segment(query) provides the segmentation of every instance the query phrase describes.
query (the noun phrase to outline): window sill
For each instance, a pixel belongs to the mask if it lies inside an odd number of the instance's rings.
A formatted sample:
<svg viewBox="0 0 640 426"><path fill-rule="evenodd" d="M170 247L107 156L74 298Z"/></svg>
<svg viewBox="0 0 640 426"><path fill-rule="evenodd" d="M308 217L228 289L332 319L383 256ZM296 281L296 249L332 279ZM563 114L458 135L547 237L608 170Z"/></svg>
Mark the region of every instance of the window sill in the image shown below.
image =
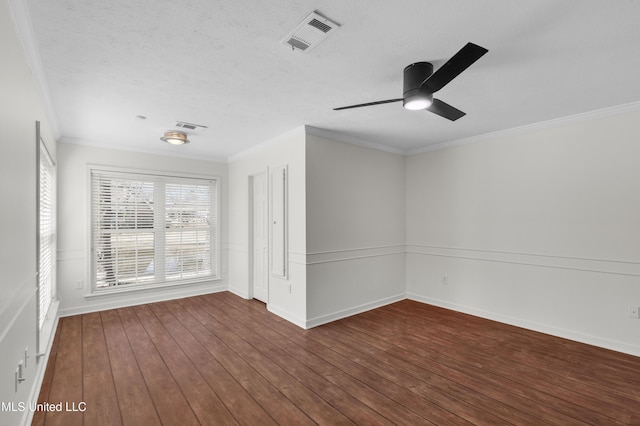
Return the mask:
<svg viewBox="0 0 640 426"><path fill-rule="evenodd" d="M222 277L215 277L194 281L187 281L163 283L157 284L139 285L129 286L131 287L124 286L95 290L91 293L84 296L86 300L109 297L111 296L130 293L145 292L151 292L157 290L186 287L221 281Z"/></svg>

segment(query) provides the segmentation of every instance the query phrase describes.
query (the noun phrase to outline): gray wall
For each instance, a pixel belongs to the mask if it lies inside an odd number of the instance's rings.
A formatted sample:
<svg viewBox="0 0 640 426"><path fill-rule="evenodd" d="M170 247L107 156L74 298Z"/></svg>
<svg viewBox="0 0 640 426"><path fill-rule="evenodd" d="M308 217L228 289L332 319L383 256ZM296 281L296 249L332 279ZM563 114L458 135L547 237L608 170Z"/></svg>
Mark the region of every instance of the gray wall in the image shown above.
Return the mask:
<svg viewBox="0 0 640 426"><path fill-rule="evenodd" d="M3 55L0 70L0 127L3 136L0 145L0 195L2 199L0 210L0 268L2 275L0 282L0 402L5 403L29 403L37 397L37 389L42 378L46 359L36 362L36 271L36 121L41 121L43 136L51 153L55 157L55 144L41 98L27 61L21 42L17 35L7 2L1 1L0 6L0 51ZM28 411L21 411L17 405L15 411L0 411L0 425L18 425L31 415ZM14 373L20 360L24 360L24 350L28 347L30 356L25 373L26 381L20 384L16 393L14 385Z"/></svg>
<svg viewBox="0 0 640 426"><path fill-rule="evenodd" d="M636 112L569 121L549 127L491 137L480 143L435 151L407 158L407 284L409 297L442 306L560 336L640 355L640 320L628 318L628 304L640 305L640 145L640 113Z"/></svg>
<svg viewBox="0 0 640 426"><path fill-rule="evenodd" d="M307 133L307 201L307 326L313 326L405 298L404 253L404 234L405 230L404 157L399 155L336 141Z"/></svg>

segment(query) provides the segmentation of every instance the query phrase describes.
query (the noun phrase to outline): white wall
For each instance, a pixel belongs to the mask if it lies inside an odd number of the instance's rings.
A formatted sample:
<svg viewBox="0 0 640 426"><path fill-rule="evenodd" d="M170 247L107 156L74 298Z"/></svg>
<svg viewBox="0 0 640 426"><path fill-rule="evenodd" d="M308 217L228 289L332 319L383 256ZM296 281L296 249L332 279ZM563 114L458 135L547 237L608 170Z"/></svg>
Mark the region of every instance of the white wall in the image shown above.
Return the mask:
<svg viewBox="0 0 640 426"><path fill-rule="evenodd" d="M227 269L228 259L227 206L227 165L223 163L100 148L69 144L58 144L58 290L61 316L188 296L224 290L228 289ZM88 240L89 236L89 210L88 164L158 171L163 171L220 177L220 241L221 250L220 267L222 279L193 285L131 292L91 297L91 287ZM82 288L75 288L78 282L82 283Z"/></svg>
<svg viewBox="0 0 640 426"><path fill-rule="evenodd" d="M304 327L306 318L306 271L305 258L306 252L305 179L305 138L304 127L300 127L275 138L262 144L255 149L231 159L229 166L229 290L245 298L252 297L249 257L249 188L250 176L266 171L270 167L288 166L288 278L284 280L270 275L269 282L268 309L296 324Z"/></svg>
<svg viewBox="0 0 640 426"><path fill-rule="evenodd" d="M407 199L407 285L409 297L442 306L613 349L640 355L640 321L628 318L628 304L640 305L640 145L640 112L634 112L582 121L576 121L528 132L494 137L481 143L446 149L408 157L406 164ZM441 283L446 274L449 284Z"/></svg>
<svg viewBox="0 0 640 426"><path fill-rule="evenodd" d="M306 158L307 170L307 326L314 326L405 298L404 247L405 227L404 156L340 142L308 133Z"/></svg>
<svg viewBox="0 0 640 426"><path fill-rule="evenodd" d="M0 1L0 51L3 55L0 70L0 126L3 136L0 146L0 194L2 201L0 212L0 268L2 275L0 282L0 402L7 404L29 403L35 401L46 362L46 358L36 363L36 246L36 120L41 121L43 135L51 153L55 158L55 145L42 101L12 20L7 1ZM14 411L0 411L0 425L16 425L26 421L32 414L18 409ZM24 349L29 347L28 367L25 371L26 381L20 384L16 393L14 386L14 373L20 360L24 360Z"/></svg>

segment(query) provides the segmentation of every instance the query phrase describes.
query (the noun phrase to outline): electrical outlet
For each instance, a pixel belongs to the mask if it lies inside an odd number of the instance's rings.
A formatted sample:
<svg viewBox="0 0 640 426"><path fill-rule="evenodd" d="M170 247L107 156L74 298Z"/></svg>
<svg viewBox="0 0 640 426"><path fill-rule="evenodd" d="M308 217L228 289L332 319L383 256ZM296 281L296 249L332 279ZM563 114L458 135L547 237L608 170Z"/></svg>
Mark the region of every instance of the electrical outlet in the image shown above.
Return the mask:
<svg viewBox="0 0 640 426"><path fill-rule="evenodd" d="M448 276L447 275L443 275L441 281L441 282L443 285L447 285L449 283L448 278Z"/></svg>
<svg viewBox="0 0 640 426"><path fill-rule="evenodd" d="M76 280L75 287L77 289L83 289L83 282L82 280L78 280L77 282Z"/></svg>
<svg viewBox="0 0 640 426"><path fill-rule="evenodd" d="M640 319L640 306L628 305L628 315L630 318L639 319Z"/></svg>

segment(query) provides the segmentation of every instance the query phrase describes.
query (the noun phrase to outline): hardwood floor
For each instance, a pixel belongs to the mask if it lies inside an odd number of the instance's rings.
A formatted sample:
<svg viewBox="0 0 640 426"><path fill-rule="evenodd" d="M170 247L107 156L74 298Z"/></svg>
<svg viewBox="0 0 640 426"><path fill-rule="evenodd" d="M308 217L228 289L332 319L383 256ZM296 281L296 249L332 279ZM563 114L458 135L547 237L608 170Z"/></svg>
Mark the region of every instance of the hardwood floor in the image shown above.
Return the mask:
<svg viewBox="0 0 640 426"><path fill-rule="evenodd" d="M405 425L512 424L606 425L619 424L640 425L640 358L549 336L407 300L306 331L270 314L261 302L244 300L228 292L63 318L61 318L38 401L53 404L60 402L79 411L36 411L33 425L212 425L401 424Z"/></svg>

